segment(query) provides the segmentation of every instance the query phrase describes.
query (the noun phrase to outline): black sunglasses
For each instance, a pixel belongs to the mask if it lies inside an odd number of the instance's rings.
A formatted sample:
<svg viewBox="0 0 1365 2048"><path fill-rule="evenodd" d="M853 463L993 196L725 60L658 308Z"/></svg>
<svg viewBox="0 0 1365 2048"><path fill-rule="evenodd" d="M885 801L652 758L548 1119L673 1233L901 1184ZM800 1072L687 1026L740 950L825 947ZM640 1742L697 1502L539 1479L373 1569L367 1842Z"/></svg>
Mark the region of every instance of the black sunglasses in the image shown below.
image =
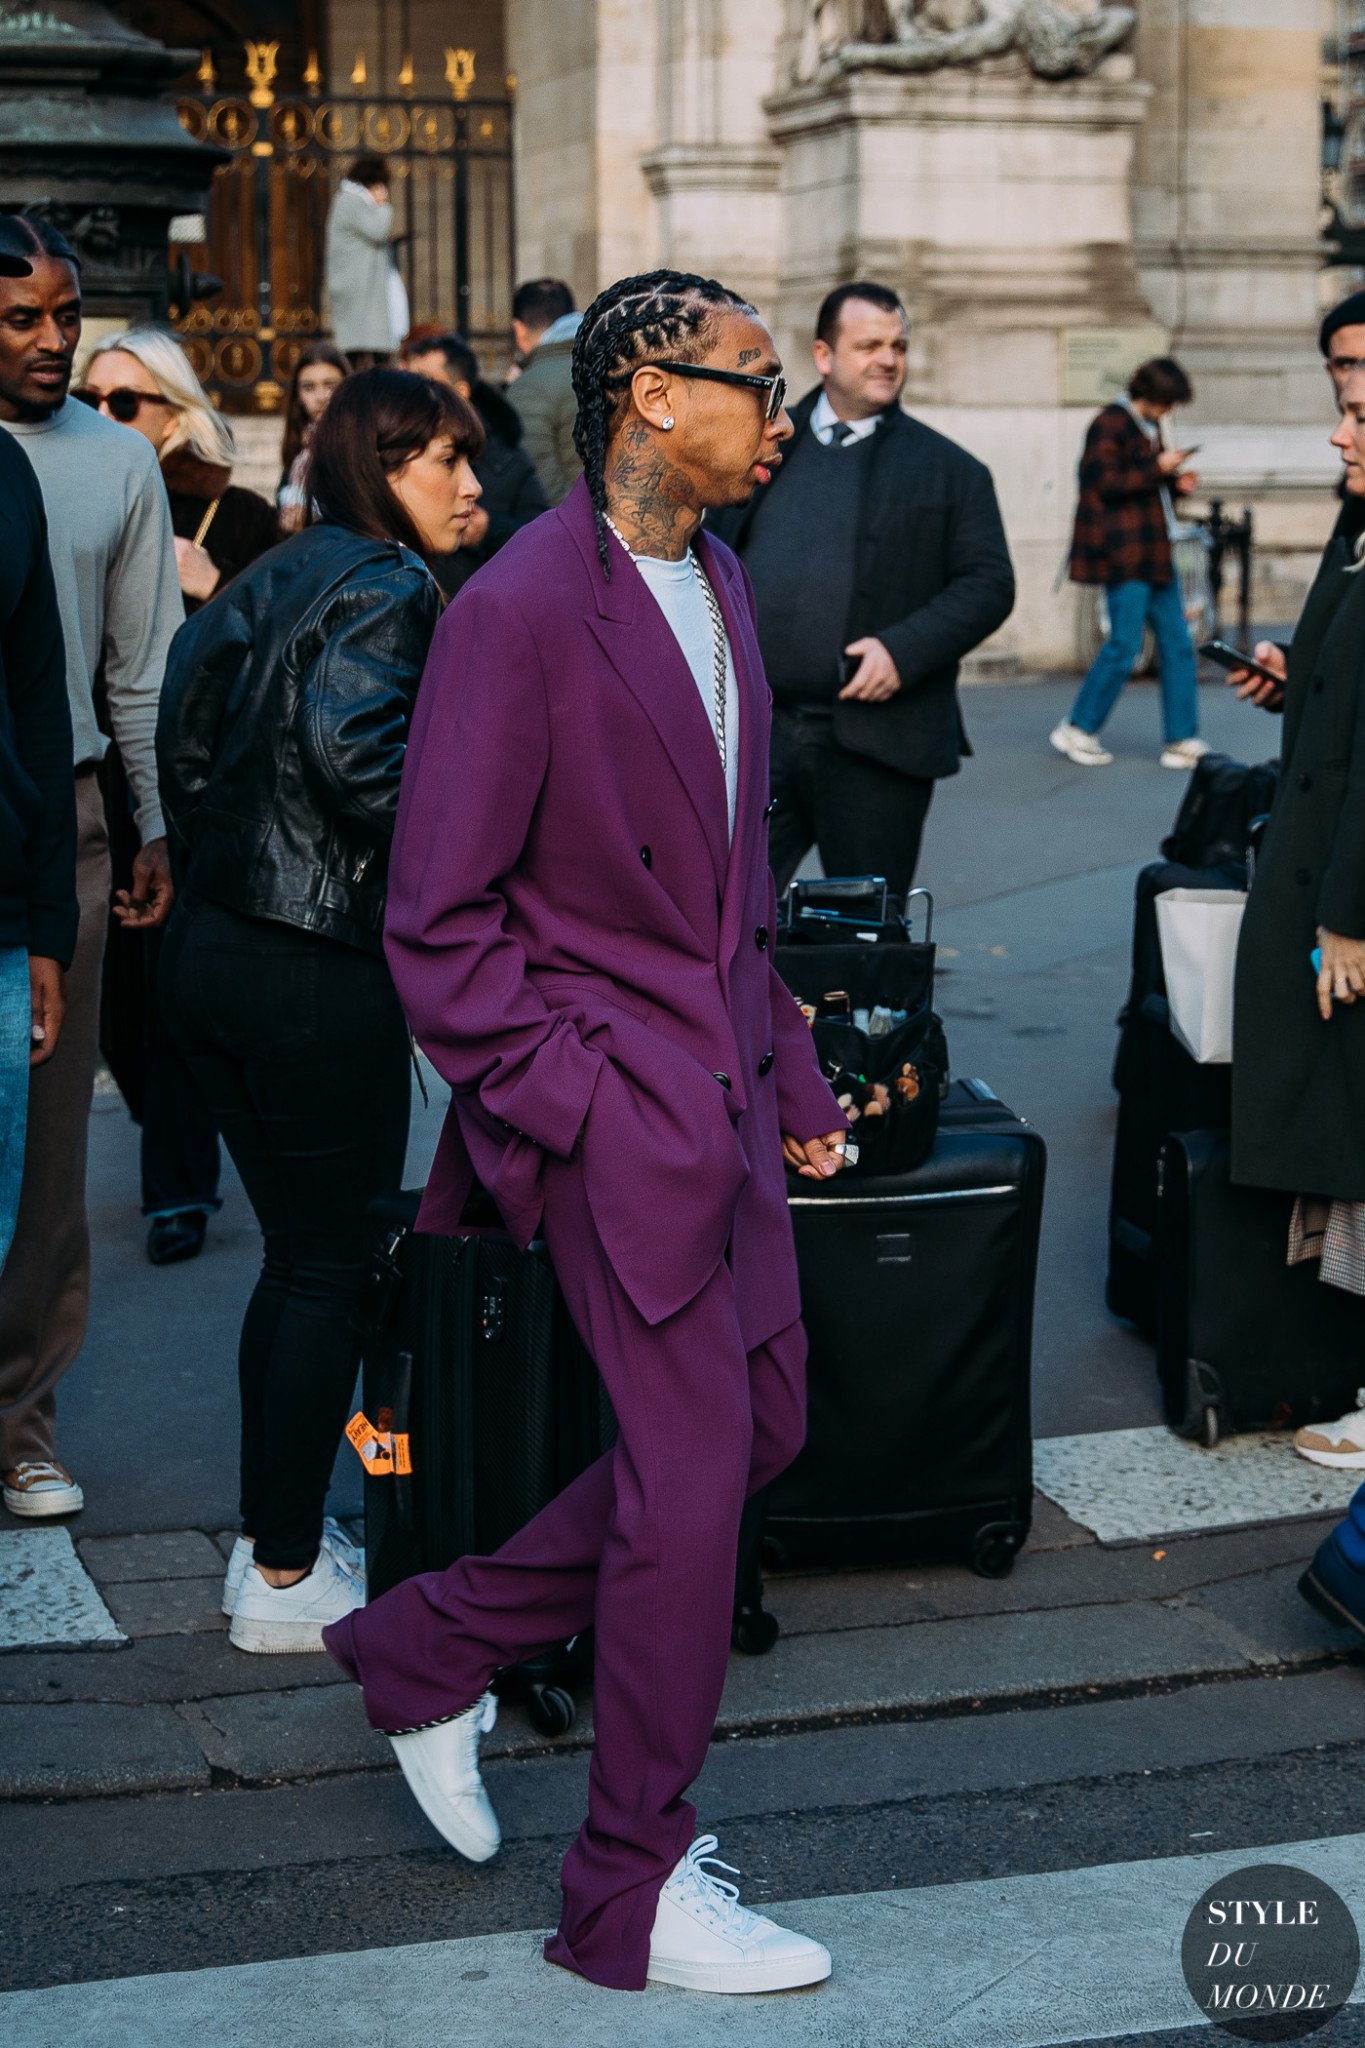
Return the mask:
<svg viewBox="0 0 1365 2048"><path fill-rule="evenodd" d="M764 419L774 421L783 409L787 388L786 378L781 372L770 375L758 375L708 366L660 359L636 366L660 368L681 376L758 389L768 393Z"/></svg>
<svg viewBox="0 0 1365 2048"><path fill-rule="evenodd" d="M147 393L124 386L104 393L88 387L82 387L72 392L72 397L96 410L104 403L114 419L122 424L132 424L143 404L173 406L173 402L157 394Z"/></svg>

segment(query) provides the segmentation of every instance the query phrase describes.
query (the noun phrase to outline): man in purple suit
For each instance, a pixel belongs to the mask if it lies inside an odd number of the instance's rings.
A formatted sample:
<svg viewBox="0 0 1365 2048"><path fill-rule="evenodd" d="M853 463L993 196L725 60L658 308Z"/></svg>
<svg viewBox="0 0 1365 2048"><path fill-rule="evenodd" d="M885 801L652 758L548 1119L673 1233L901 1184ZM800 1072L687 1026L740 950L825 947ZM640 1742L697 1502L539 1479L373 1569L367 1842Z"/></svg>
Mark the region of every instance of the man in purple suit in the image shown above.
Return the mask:
<svg viewBox="0 0 1365 2048"><path fill-rule="evenodd" d="M476 1175L521 1244L543 1232L575 1323L597 1361L619 1418L619 1442L497 1553L412 1579L327 1631L327 1648L361 1684L370 1721L390 1735L412 1790L444 1838L476 1861L494 1854L500 1834L476 1764L496 1670L595 1625L594 1747L587 1819L562 1868L562 1918L545 1954L602 1986L640 1990L649 1979L720 1992L775 1990L822 1980L831 1964L822 1946L747 1911L707 1866L716 1861L684 1795L704 1761L724 1683L741 1504L789 1463L805 1434L805 1353L783 1165L820 1179L843 1164L847 1126L819 1070L808 1029L771 963L776 907L765 834L769 711L747 578L732 554L699 529L706 508L741 503L778 462L791 430L774 343L752 308L711 280L662 271L616 283L585 314L572 361L585 475L562 506L521 531L461 593L438 627L415 714L393 854L387 933L389 963L418 1039L454 1091L419 1225L454 1233Z"/></svg>

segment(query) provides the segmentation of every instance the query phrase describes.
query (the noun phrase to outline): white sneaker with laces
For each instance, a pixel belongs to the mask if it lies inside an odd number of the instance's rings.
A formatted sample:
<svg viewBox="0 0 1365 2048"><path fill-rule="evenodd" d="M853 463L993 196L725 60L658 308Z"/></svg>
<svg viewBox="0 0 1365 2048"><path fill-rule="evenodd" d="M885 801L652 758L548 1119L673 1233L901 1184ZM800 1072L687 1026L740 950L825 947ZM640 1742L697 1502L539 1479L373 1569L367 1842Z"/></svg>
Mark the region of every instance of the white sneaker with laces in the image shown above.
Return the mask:
<svg viewBox="0 0 1365 2048"><path fill-rule="evenodd" d="M451 1846L473 1862L489 1861L501 1845L500 1826L478 1769L479 1736L490 1732L496 1723L497 1703L492 1693L485 1693L469 1710L448 1720L389 1737L409 1788L433 1826Z"/></svg>
<svg viewBox="0 0 1365 2048"><path fill-rule="evenodd" d="M1180 741L1166 743L1160 756L1160 765L1168 769L1190 771L1210 751L1209 744L1198 738L1190 738Z"/></svg>
<svg viewBox="0 0 1365 2048"><path fill-rule="evenodd" d="M222 1594L221 1610L227 1618L232 1616L245 1573L254 1558L254 1541L238 1535L228 1562ZM364 1564L363 1553L336 1519L330 1516L324 1518L322 1542L353 1573L364 1579Z"/></svg>
<svg viewBox="0 0 1365 2048"><path fill-rule="evenodd" d="M323 1651L322 1631L328 1625L365 1604L364 1579L346 1566L324 1541L310 1571L296 1583L279 1589L270 1585L253 1563L246 1567L234 1607L228 1638L236 1648L261 1655Z"/></svg>
<svg viewBox="0 0 1365 2048"><path fill-rule="evenodd" d="M35 1519L43 1519L80 1512L84 1504L83 1490L56 1460L25 1460L3 1475L3 1504L13 1515Z"/></svg>
<svg viewBox="0 0 1365 2048"><path fill-rule="evenodd" d="M1115 757L1101 745L1096 735L1088 733L1064 719L1054 728L1049 737L1051 745L1075 764L1085 766L1110 765Z"/></svg>
<svg viewBox="0 0 1365 2048"><path fill-rule="evenodd" d="M1358 1409L1333 1421L1300 1428L1294 1436L1294 1448L1301 1456L1319 1465L1347 1469L1365 1469L1365 1387L1357 1392Z"/></svg>
<svg viewBox="0 0 1365 2048"><path fill-rule="evenodd" d="M833 1964L828 1950L814 1940L780 1926L740 1905L737 1887L712 1875L703 1865L734 1871L715 1856L717 1837L708 1834L695 1840L662 1887L650 1945L648 1981L722 1994L774 1992L818 1983L829 1977Z"/></svg>

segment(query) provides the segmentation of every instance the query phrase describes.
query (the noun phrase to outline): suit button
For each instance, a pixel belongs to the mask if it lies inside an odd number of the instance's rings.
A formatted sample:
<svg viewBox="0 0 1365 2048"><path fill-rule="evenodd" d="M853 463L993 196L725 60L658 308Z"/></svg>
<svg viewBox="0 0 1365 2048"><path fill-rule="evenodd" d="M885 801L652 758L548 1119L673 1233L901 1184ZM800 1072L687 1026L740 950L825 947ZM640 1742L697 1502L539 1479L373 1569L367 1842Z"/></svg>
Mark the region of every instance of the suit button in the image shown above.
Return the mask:
<svg viewBox="0 0 1365 2048"><path fill-rule="evenodd" d="M755 944L760 951L767 950L769 939L768 928L762 924L755 932Z"/></svg>
<svg viewBox="0 0 1365 2048"><path fill-rule="evenodd" d="M731 1079L729 1075L721 1071L715 1071L713 1076L723 1088L727 1090L731 1089L732 1085Z"/></svg>
<svg viewBox="0 0 1365 2048"><path fill-rule="evenodd" d="M652 867L652 851L649 845L641 846L640 853L640 857L644 866L648 869Z"/></svg>
<svg viewBox="0 0 1365 2048"><path fill-rule="evenodd" d="M778 798L774 797L769 802L765 808L763 815L765 820L770 819L773 815L777 807Z"/></svg>
<svg viewBox="0 0 1365 2048"><path fill-rule="evenodd" d="M765 1077L774 1065L774 1054L771 1050L763 1055L758 1064L758 1074Z"/></svg>
<svg viewBox="0 0 1365 2048"><path fill-rule="evenodd" d="M1313 785L1311 775L1302 772L1297 779L1297 786L1299 790L1305 792L1310 791Z"/></svg>
<svg viewBox="0 0 1365 2048"><path fill-rule="evenodd" d="M1305 886L1311 883L1312 879L1312 872L1306 868L1299 868L1296 872L1295 878L1297 883Z"/></svg>

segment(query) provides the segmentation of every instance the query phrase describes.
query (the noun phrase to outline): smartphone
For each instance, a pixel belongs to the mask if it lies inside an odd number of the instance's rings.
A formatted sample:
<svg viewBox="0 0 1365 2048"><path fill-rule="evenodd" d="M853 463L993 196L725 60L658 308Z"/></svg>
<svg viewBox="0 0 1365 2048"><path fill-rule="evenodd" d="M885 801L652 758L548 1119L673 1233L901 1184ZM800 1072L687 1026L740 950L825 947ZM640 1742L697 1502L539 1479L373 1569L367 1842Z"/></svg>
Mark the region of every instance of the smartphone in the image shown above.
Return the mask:
<svg viewBox="0 0 1365 2048"><path fill-rule="evenodd" d="M1187 459L1200 451L1202 444L1193 444L1181 451L1184 458Z"/></svg>
<svg viewBox="0 0 1365 2048"><path fill-rule="evenodd" d="M1270 668L1250 655L1218 639L1203 642L1198 649L1200 655L1230 672L1244 669L1282 687L1283 679Z"/></svg>
<svg viewBox="0 0 1365 2048"><path fill-rule="evenodd" d="M841 654L838 661L838 682L841 690L847 686L860 666L861 657Z"/></svg>

